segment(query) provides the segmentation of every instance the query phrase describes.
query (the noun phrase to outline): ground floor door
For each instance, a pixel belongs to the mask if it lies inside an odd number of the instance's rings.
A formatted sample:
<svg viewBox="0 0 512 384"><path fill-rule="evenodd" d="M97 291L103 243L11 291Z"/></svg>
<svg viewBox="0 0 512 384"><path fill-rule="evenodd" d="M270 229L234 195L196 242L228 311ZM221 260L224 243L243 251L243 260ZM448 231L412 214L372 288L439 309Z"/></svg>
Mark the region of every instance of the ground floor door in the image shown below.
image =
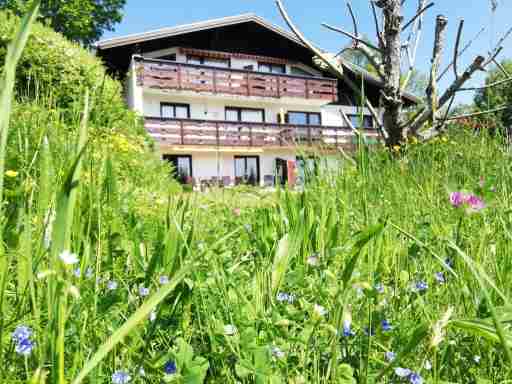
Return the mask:
<svg viewBox="0 0 512 384"><path fill-rule="evenodd" d="M163 156L164 160L168 161L173 165L174 177L180 182L184 184L190 184L192 181L192 155L171 155L167 154Z"/></svg>
<svg viewBox="0 0 512 384"><path fill-rule="evenodd" d="M276 183L281 185L284 186L287 184L288 180L288 162L285 160L280 158L276 158Z"/></svg>
<svg viewBox="0 0 512 384"><path fill-rule="evenodd" d="M243 184L258 185L260 180L260 165L258 156L235 156L235 180L236 184Z"/></svg>

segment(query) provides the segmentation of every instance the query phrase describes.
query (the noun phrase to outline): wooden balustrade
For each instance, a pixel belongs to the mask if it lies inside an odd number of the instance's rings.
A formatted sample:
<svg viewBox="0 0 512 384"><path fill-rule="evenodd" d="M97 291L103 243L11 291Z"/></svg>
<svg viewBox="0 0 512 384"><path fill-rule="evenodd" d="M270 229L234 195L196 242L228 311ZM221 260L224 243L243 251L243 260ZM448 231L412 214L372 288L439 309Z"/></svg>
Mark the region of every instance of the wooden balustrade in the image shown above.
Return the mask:
<svg viewBox="0 0 512 384"><path fill-rule="evenodd" d="M205 120L185 119L176 119L152 117L145 117L145 127L149 134L161 145L197 145L255 147L283 147L300 145L330 147L351 147L354 142L355 134L347 127L303 125L275 124ZM375 142L380 140L380 136L377 130L367 129L362 132L369 139Z"/></svg>
<svg viewBox="0 0 512 384"><path fill-rule="evenodd" d="M252 71L212 67L180 63L170 61L150 59L138 59L137 75L138 85L154 89L173 90L181 90L243 96L254 96L276 98L291 97L334 102L338 100L336 79L263 73Z"/></svg>

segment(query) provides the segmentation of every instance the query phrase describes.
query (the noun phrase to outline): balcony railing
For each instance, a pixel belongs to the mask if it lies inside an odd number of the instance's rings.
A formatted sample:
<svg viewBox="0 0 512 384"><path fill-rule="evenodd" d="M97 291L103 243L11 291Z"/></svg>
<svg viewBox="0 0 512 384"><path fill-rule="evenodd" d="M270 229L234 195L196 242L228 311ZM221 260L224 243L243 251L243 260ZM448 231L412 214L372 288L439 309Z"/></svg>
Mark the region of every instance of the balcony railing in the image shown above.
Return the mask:
<svg viewBox="0 0 512 384"><path fill-rule="evenodd" d="M351 149L356 141L354 132L349 128L345 127L327 126L275 124L204 120L146 117L145 122L146 131L162 146L177 145L195 145L249 147L284 147L297 146L345 147ZM373 129L366 129L362 131L368 141L375 143L380 140L379 132Z"/></svg>
<svg viewBox="0 0 512 384"><path fill-rule="evenodd" d="M327 102L336 102L338 98L337 93L337 79L307 77L279 74L269 74L252 71L213 67L180 63L170 61L138 58L137 77L138 85L153 89L172 90L180 90L242 96L254 96L274 98L282 98L286 97L316 100L323 100Z"/></svg>

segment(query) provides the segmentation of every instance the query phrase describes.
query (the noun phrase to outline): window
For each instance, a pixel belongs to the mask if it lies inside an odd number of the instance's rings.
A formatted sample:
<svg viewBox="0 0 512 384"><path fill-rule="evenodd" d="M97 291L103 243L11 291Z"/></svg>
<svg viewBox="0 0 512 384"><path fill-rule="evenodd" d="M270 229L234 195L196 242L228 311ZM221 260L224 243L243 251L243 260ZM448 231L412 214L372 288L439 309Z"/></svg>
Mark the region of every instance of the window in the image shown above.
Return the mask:
<svg viewBox="0 0 512 384"><path fill-rule="evenodd" d="M287 117L287 121L289 124L302 125L321 125L321 113L305 112L288 112Z"/></svg>
<svg viewBox="0 0 512 384"><path fill-rule="evenodd" d="M254 185L258 185L260 178L260 171L259 156L235 156L235 179L237 184L244 183Z"/></svg>
<svg viewBox="0 0 512 384"><path fill-rule="evenodd" d="M292 68L291 66L291 74L293 75L309 77L315 76L314 75L306 71L301 68L293 66Z"/></svg>
<svg viewBox="0 0 512 384"><path fill-rule="evenodd" d="M184 184L189 184L192 180L192 155L164 155L163 157L165 161L167 161L173 165L173 176L180 182Z"/></svg>
<svg viewBox="0 0 512 384"><path fill-rule="evenodd" d="M178 56L174 53L172 54L171 54L159 57L158 59L164 60L175 61L176 61L177 57Z"/></svg>
<svg viewBox="0 0 512 384"><path fill-rule="evenodd" d="M160 112L161 118L167 118L186 119L190 118L190 105L186 104L161 103L160 108Z"/></svg>
<svg viewBox="0 0 512 384"><path fill-rule="evenodd" d="M265 63L259 62L258 65L258 71L261 72L270 73L285 74L286 72L286 66L284 65Z"/></svg>
<svg viewBox="0 0 512 384"><path fill-rule="evenodd" d="M229 59L223 59L211 58L199 56L191 55L187 55L187 63L191 64L200 65L210 66L224 68L229 68L231 64Z"/></svg>
<svg viewBox="0 0 512 384"><path fill-rule="evenodd" d="M352 124L355 128L373 128L373 119L371 115L364 115L362 121L362 126L361 123L361 115L355 115L351 114L353 115L347 115L347 116L350 120Z"/></svg>
<svg viewBox="0 0 512 384"><path fill-rule="evenodd" d="M263 123L265 120L265 114L263 109L256 109L233 107L226 107L225 112L225 120L229 121L238 122L248 122Z"/></svg>

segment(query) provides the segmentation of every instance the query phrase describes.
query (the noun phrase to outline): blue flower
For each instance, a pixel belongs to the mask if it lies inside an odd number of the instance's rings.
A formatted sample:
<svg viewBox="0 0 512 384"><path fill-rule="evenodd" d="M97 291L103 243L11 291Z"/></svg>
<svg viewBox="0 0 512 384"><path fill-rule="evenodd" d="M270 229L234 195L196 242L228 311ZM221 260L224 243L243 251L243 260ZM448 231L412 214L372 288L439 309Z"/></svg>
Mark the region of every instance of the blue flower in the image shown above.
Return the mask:
<svg viewBox="0 0 512 384"><path fill-rule="evenodd" d="M145 297L148 296L150 292L148 288L141 286L139 289L139 294L141 297Z"/></svg>
<svg viewBox="0 0 512 384"><path fill-rule="evenodd" d="M374 287L375 289L378 293L383 294L385 289L384 290L384 286L380 283L376 283Z"/></svg>
<svg viewBox="0 0 512 384"><path fill-rule="evenodd" d="M436 280L439 284L444 284L446 281L445 277L443 272L436 272L434 276Z"/></svg>
<svg viewBox="0 0 512 384"><path fill-rule="evenodd" d="M117 282L113 280L111 280L107 282L107 289L111 291L116 290L118 286Z"/></svg>
<svg viewBox="0 0 512 384"><path fill-rule="evenodd" d="M33 331L28 327L24 325L20 325L22 326L17 326L12 334L12 340L17 343L21 342L21 341L29 339L33 333Z"/></svg>
<svg viewBox="0 0 512 384"><path fill-rule="evenodd" d="M420 375L420 374L414 372L409 375L409 380L411 384L421 384L423 383L423 379Z"/></svg>
<svg viewBox="0 0 512 384"><path fill-rule="evenodd" d="M168 375L172 375L176 374L177 370L176 363L173 361L168 361L164 366L164 372Z"/></svg>
<svg viewBox="0 0 512 384"><path fill-rule="evenodd" d="M169 283L169 277L165 275L162 275L161 277L160 275L159 282L161 285L165 285Z"/></svg>
<svg viewBox="0 0 512 384"><path fill-rule="evenodd" d="M344 320L343 323L343 335L344 337L348 337L355 336L355 334L352 330L350 321L346 320Z"/></svg>
<svg viewBox="0 0 512 384"><path fill-rule="evenodd" d="M427 290L428 288L428 284L424 281L419 281L415 283L415 288L417 292L422 292Z"/></svg>
<svg viewBox="0 0 512 384"><path fill-rule="evenodd" d="M394 371L396 375L401 378L405 378L409 377L412 373L412 372L410 369L398 367Z"/></svg>
<svg viewBox="0 0 512 384"><path fill-rule="evenodd" d="M77 268L73 271L73 273L75 277L80 278L81 274L81 268L79 267Z"/></svg>
<svg viewBox="0 0 512 384"><path fill-rule="evenodd" d="M382 330L385 332L391 331L393 328L393 326L391 324L388 320L385 319L381 321Z"/></svg>
<svg viewBox="0 0 512 384"><path fill-rule="evenodd" d="M85 275L87 279L93 278L92 277L94 272L92 268L90 267L89 266L86 270L86 271Z"/></svg>
<svg viewBox="0 0 512 384"><path fill-rule="evenodd" d="M31 341L27 338L27 339L20 340L17 344L15 348L16 353L17 353L24 356L29 356L33 350L34 346L33 342Z"/></svg>
<svg viewBox="0 0 512 384"><path fill-rule="evenodd" d="M282 292L279 292L276 297L277 301L281 303L286 302L290 304L293 304L295 300L295 295Z"/></svg>
<svg viewBox="0 0 512 384"><path fill-rule="evenodd" d="M391 351L387 351L386 353L385 351L385 357L386 361L391 362L395 361L396 355L395 353Z"/></svg>
<svg viewBox="0 0 512 384"><path fill-rule="evenodd" d="M112 383L115 384L126 384L130 382L131 381L131 377L128 373L124 371L118 370L112 375Z"/></svg>

